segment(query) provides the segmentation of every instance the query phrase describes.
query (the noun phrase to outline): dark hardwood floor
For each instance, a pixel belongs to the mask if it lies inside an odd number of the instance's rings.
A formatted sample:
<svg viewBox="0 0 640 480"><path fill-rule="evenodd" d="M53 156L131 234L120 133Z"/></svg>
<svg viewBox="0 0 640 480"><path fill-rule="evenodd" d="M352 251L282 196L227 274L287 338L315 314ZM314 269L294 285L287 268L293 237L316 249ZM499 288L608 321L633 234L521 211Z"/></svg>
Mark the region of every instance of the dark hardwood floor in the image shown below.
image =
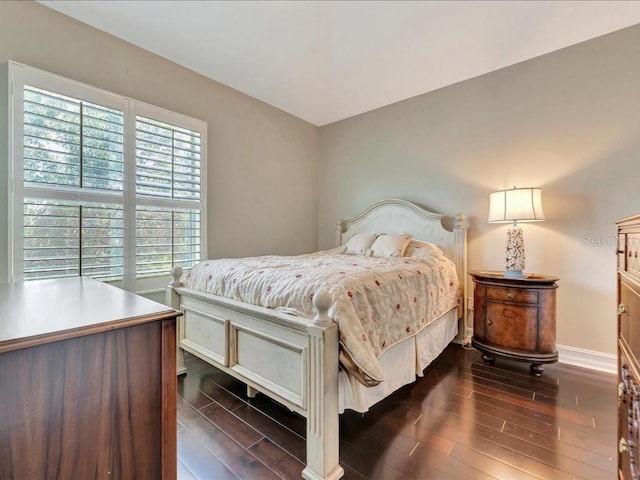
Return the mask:
<svg viewBox="0 0 640 480"><path fill-rule="evenodd" d="M530 376L528 364L498 359L494 366L484 365L478 352L452 344L427 370L424 377L394 393L364 415L349 411L341 416L340 455L346 479L484 479L525 480L530 479L563 480L577 479L612 480L616 478L616 377L612 375L560 364L546 365L544 374L538 378ZM180 378L178 384L178 476L179 480L256 479L298 479L304 466L305 454L305 420L261 395L249 400L241 383L192 356L187 356L188 375Z"/></svg>

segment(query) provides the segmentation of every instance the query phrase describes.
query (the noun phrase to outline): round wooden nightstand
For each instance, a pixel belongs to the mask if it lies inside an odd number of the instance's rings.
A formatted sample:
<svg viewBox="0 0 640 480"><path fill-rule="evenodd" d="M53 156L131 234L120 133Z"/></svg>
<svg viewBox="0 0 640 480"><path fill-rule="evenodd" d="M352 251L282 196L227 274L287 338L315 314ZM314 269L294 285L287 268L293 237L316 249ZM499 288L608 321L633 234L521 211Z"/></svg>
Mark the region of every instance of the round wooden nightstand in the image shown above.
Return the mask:
<svg viewBox="0 0 640 480"><path fill-rule="evenodd" d="M542 364L557 362L558 358L556 347L556 293L558 277L538 274L527 274L522 278L505 278L503 272L491 271L470 271L474 284L474 328L472 345L483 353L482 358L487 364L494 364L496 355L512 359L531 363L531 372L538 377L545 370Z"/></svg>

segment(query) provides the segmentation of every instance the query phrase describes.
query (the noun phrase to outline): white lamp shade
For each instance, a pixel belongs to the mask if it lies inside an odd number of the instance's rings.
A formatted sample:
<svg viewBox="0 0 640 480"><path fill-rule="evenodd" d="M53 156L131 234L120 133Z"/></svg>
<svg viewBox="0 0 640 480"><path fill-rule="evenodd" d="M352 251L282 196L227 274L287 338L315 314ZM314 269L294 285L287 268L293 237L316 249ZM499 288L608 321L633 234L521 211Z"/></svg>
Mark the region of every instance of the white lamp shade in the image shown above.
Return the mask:
<svg viewBox="0 0 640 480"><path fill-rule="evenodd" d="M544 214L542 209L541 188L513 188L513 189L498 191L490 194L490 206L488 222L493 223L528 222L545 220Z"/></svg>

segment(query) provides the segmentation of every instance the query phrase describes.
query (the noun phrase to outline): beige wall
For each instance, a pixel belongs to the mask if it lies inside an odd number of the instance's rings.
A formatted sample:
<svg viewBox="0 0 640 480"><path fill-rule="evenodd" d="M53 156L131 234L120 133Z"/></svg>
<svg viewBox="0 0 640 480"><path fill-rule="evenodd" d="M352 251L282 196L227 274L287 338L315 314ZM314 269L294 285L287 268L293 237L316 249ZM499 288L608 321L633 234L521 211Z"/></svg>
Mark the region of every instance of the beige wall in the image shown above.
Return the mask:
<svg viewBox="0 0 640 480"><path fill-rule="evenodd" d="M208 125L208 243L210 256L239 256L272 253L301 253L317 249L317 161L319 132L316 127L259 101L197 74L150 53L31 1L0 2L0 74L6 71L6 62L10 59L41 69L206 121ZM0 114L0 174L6 179L6 115ZM6 220L0 223L0 250L6 251ZM0 182L0 208L6 199L5 180ZM0 95L0 109L6 112L6 95ZM5 256L0 254L0 269L6 269ZM0 88L6 84L6 75L1 75Z"/></svg>
<svg viewBox="0 0 640 480"><path fill-rule="evenodd" d="M371 202L388 197L405 198L444 213L464 212L469 218L469 269L503 269L504 226L486 224L489 192L518 185L542 187L547 223L524 224L528 270L559 276L557 337L558 344L606 353L615 353L616 309L614 248L612 241L615 220L640 210L640 25L321 128L319 178L320 248L332 246L334 219L355 214Z"/></svg>

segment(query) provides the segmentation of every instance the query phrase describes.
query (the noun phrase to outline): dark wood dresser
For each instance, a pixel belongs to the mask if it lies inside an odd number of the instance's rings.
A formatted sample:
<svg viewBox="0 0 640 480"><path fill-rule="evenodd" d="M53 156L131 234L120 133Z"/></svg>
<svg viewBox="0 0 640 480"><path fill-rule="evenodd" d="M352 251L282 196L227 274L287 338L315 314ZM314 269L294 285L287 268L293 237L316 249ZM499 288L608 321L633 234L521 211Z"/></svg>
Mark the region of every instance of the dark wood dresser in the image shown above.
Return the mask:
<svg viewBox="0 0 640 480"><path fill-rule="evenodd" d="M640 214L617 222L618 241L617 258L618 311L618 358L619 378L618 401L618 429L619 433L618 448L618 479L633 480L640 480L640 469L638 465L638 451L640 440L640 272L640 259L638 253L640 242Z"/></svg>
<svg viewBox="0 0 640 480"><path fill-rule="evenodd" d="M529 274L522 278L504 278L504 272L480 271L470 271L474 284L474 328L472 345L483 353L482 357L485 362L490 364L494 363L496 355L512 359L531 363L531 372L536 375L540 375L544 368L542 364L556 362L558 358L556 347L556 291L558 278L549 275Z"/></svg>
<svg viewBox="0 0 640 480"><path fill-rule="evenodd" d="M66 279L0 285L0 469L0 479L175 479L177 470L176 437L176 318L180 313L168 307L91 279L77 277Z"/></svg>

